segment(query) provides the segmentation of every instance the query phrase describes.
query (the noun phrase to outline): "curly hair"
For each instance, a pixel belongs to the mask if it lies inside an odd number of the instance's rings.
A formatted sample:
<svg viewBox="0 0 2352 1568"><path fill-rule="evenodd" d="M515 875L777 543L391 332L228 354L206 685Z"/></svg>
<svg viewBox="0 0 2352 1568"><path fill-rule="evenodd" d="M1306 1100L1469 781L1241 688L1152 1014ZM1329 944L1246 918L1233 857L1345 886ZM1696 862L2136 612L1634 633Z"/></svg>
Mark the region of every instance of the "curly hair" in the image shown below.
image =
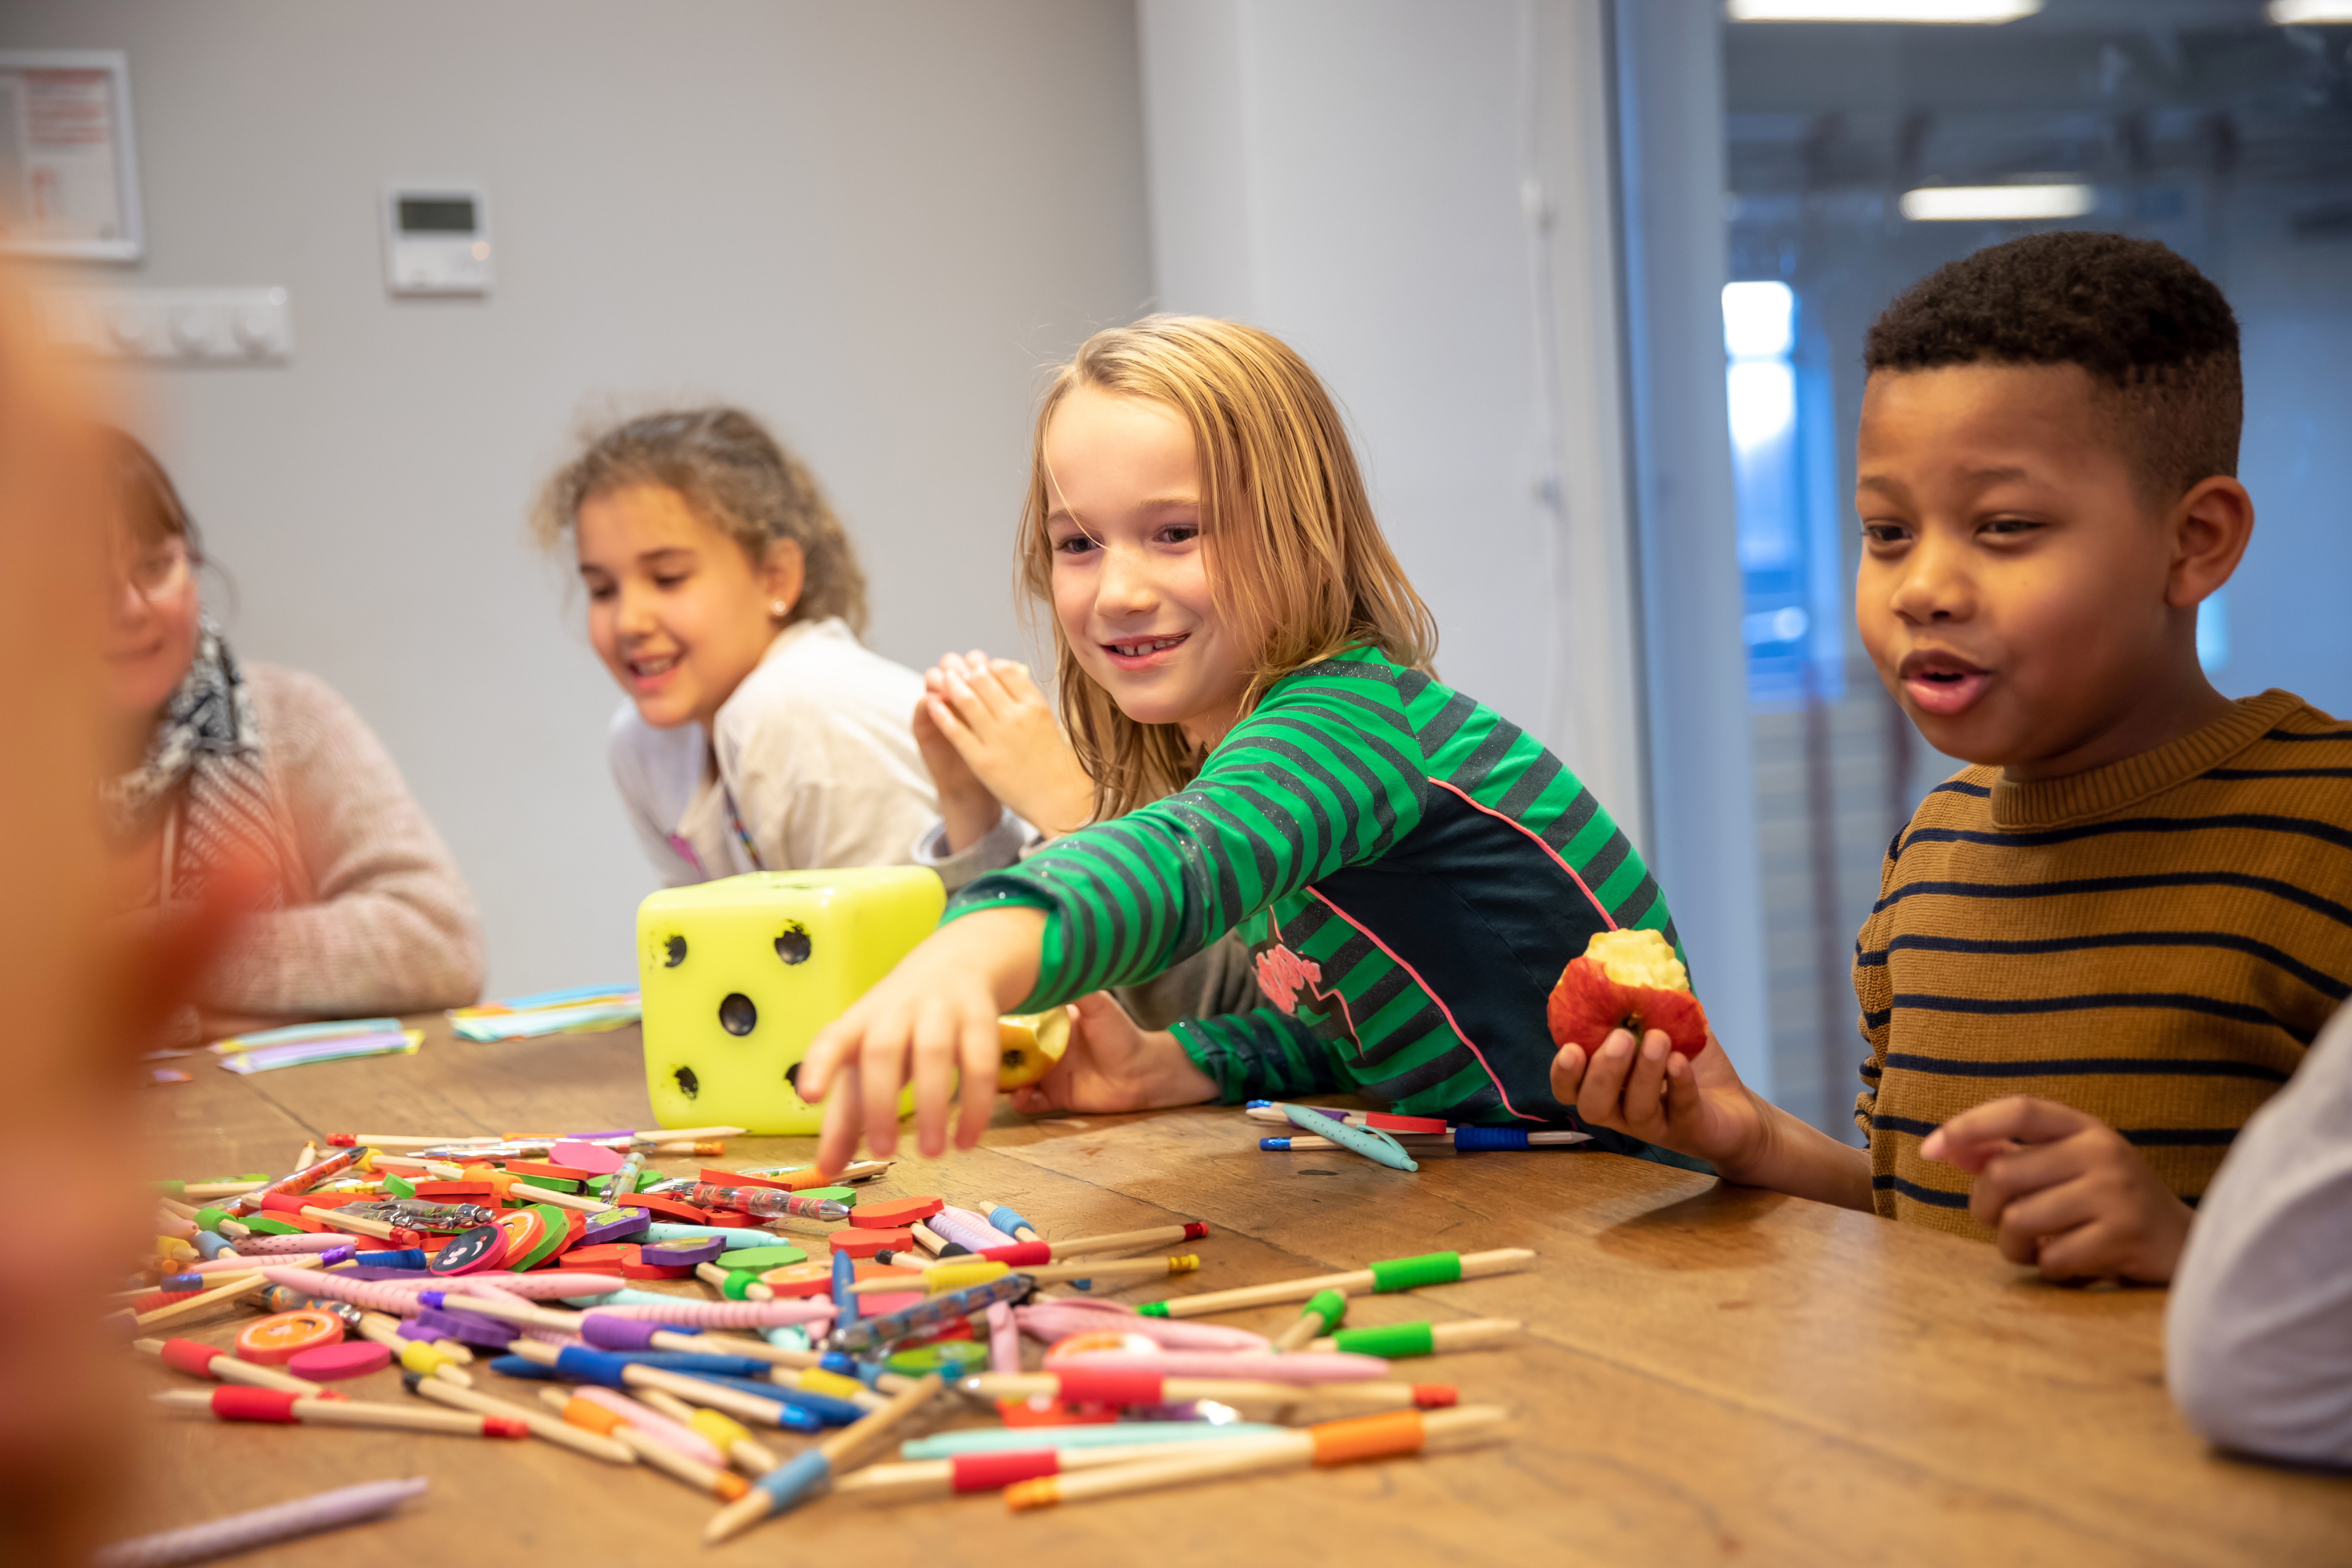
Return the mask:
<svg viewBox="0 0 2352 1568"><path fill-rule="evenodd" d="M865 575L842 526L809 470L751 416L733 407L711 406L648 414L584 435L581 451L545 481L533 510L532 531L541 542L552 548L576 523L580 507L597 496L642 483L673 489L698 516L732 538L757 567L773 542L788 540L799 546L804 562L804 584L784 624L839 616L862 634L867 622Z"/></svg>
<svg viewBox="0 0 2352 1568"><path fill-rule="evenodd" d="M2221 290L2191 264L2160 243L2108 233L2071 231L2034 235L1984 248L1937 269L1895 299L1869 330L1863 356L1866 372L1909 372L1959 364L2079 365L2091 378L2145 498L2167 505L2206 477L2235 475L2243 413L2237 319Z"/></svg>

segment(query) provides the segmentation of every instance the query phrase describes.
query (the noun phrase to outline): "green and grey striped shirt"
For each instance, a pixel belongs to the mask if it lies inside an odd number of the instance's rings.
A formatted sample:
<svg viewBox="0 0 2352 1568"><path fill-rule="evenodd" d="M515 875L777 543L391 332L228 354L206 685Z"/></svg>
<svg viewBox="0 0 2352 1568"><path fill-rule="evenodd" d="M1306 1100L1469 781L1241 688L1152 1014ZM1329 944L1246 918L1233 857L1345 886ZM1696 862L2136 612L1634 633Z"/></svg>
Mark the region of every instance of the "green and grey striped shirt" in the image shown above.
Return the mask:
<svg viewBox="0 0 2352 1568"><path fill-rule="evenodd" d="M1580 1124L1549 1093L1546 1001L1562 969L1598 931L1639 925L1676 937L1661 889L1597 800L1554 755L1490 709L1367 647L1290 673L1214 749L1188 789L1053 843L1015 868L975 879L953 901L948 918L1009 902L1048 913L1037 985L1023 1008L1051 1006L1097 988L1142 983L1238 926L1253 946L1264 1005L1244 1015L1181 1020L1173 1032L1227 1101L1345 1089L1391 1103L1400 1111L1475 1122ZM1646 1152L1637 1142L1594 1130L1603 1146Z"/></svg>

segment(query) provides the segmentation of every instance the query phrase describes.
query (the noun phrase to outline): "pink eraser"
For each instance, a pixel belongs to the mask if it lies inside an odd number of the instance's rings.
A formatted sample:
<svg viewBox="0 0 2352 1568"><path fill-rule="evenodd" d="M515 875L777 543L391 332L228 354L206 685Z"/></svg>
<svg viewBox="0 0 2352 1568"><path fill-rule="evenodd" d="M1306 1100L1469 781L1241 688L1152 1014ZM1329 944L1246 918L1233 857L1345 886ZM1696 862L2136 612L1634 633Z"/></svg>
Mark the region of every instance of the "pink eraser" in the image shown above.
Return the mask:
<svg viewBox="0 0 2352 1568"><path fill-rule="evenodd" d="M625 1162L625 1155L604 1145L565 1139L553 1144L549 1154L551 1163L587 1171L594 1174L610 1174L618 1171Z"/></svg>
<svg viewBox="0 0 2352 1568"><path fill-rule="evenodd" d="M313 1382L334 1382L364 1375L383 1369L391 1363L391 1347L373 1341L354 1340L298 1352L286 1364L286 1370L293 1375Z"/></svg>

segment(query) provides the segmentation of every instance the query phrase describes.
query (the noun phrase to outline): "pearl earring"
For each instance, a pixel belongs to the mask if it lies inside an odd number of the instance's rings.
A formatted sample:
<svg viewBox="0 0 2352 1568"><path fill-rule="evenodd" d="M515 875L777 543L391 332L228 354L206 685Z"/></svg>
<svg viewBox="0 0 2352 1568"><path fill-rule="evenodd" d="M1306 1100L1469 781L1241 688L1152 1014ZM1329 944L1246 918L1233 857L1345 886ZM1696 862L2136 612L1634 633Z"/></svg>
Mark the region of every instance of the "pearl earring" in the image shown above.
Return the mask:
<svg viewBox="0 0 2352 1568"><path fill-rule="evenodd" d="M781 619L788 613L788 605L779 599L772 602L771 609L772 616Z"/></svg>

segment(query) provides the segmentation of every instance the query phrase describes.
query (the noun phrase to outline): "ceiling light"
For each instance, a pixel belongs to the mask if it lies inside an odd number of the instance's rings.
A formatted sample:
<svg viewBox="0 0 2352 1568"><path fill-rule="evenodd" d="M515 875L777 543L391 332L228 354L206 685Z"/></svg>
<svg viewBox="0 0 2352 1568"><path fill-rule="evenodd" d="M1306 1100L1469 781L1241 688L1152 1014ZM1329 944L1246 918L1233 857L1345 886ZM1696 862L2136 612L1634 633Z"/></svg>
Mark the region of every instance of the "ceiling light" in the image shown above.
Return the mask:
<svg viewBox="0 0 2352 1568"><path fill-rule="evenodd" d="M1903 216L1911 221L2032 221L2077 217L2092 211L2096 195L2092 186L2077 183L1976 186L1921 187L1905 193L1899 202Z"/></svg>
<svg viewBox="0 0 2352 1568"><path fill-rule="evenodd" d="M2352 24L2352 0L2270 0L2265 9L2269 21L2276 26Z"/></svg>
<svg viewBox="0 0 2352 1568"><path fill-rule="evenodd" d="M1732 22L1797 22L1935 24L2000 24L2036 14L2043 8L2043 0L1726 0L1725 15ZM2322 5L2326 0L2274 0L2273 11L2290 4Z"/></svg>

